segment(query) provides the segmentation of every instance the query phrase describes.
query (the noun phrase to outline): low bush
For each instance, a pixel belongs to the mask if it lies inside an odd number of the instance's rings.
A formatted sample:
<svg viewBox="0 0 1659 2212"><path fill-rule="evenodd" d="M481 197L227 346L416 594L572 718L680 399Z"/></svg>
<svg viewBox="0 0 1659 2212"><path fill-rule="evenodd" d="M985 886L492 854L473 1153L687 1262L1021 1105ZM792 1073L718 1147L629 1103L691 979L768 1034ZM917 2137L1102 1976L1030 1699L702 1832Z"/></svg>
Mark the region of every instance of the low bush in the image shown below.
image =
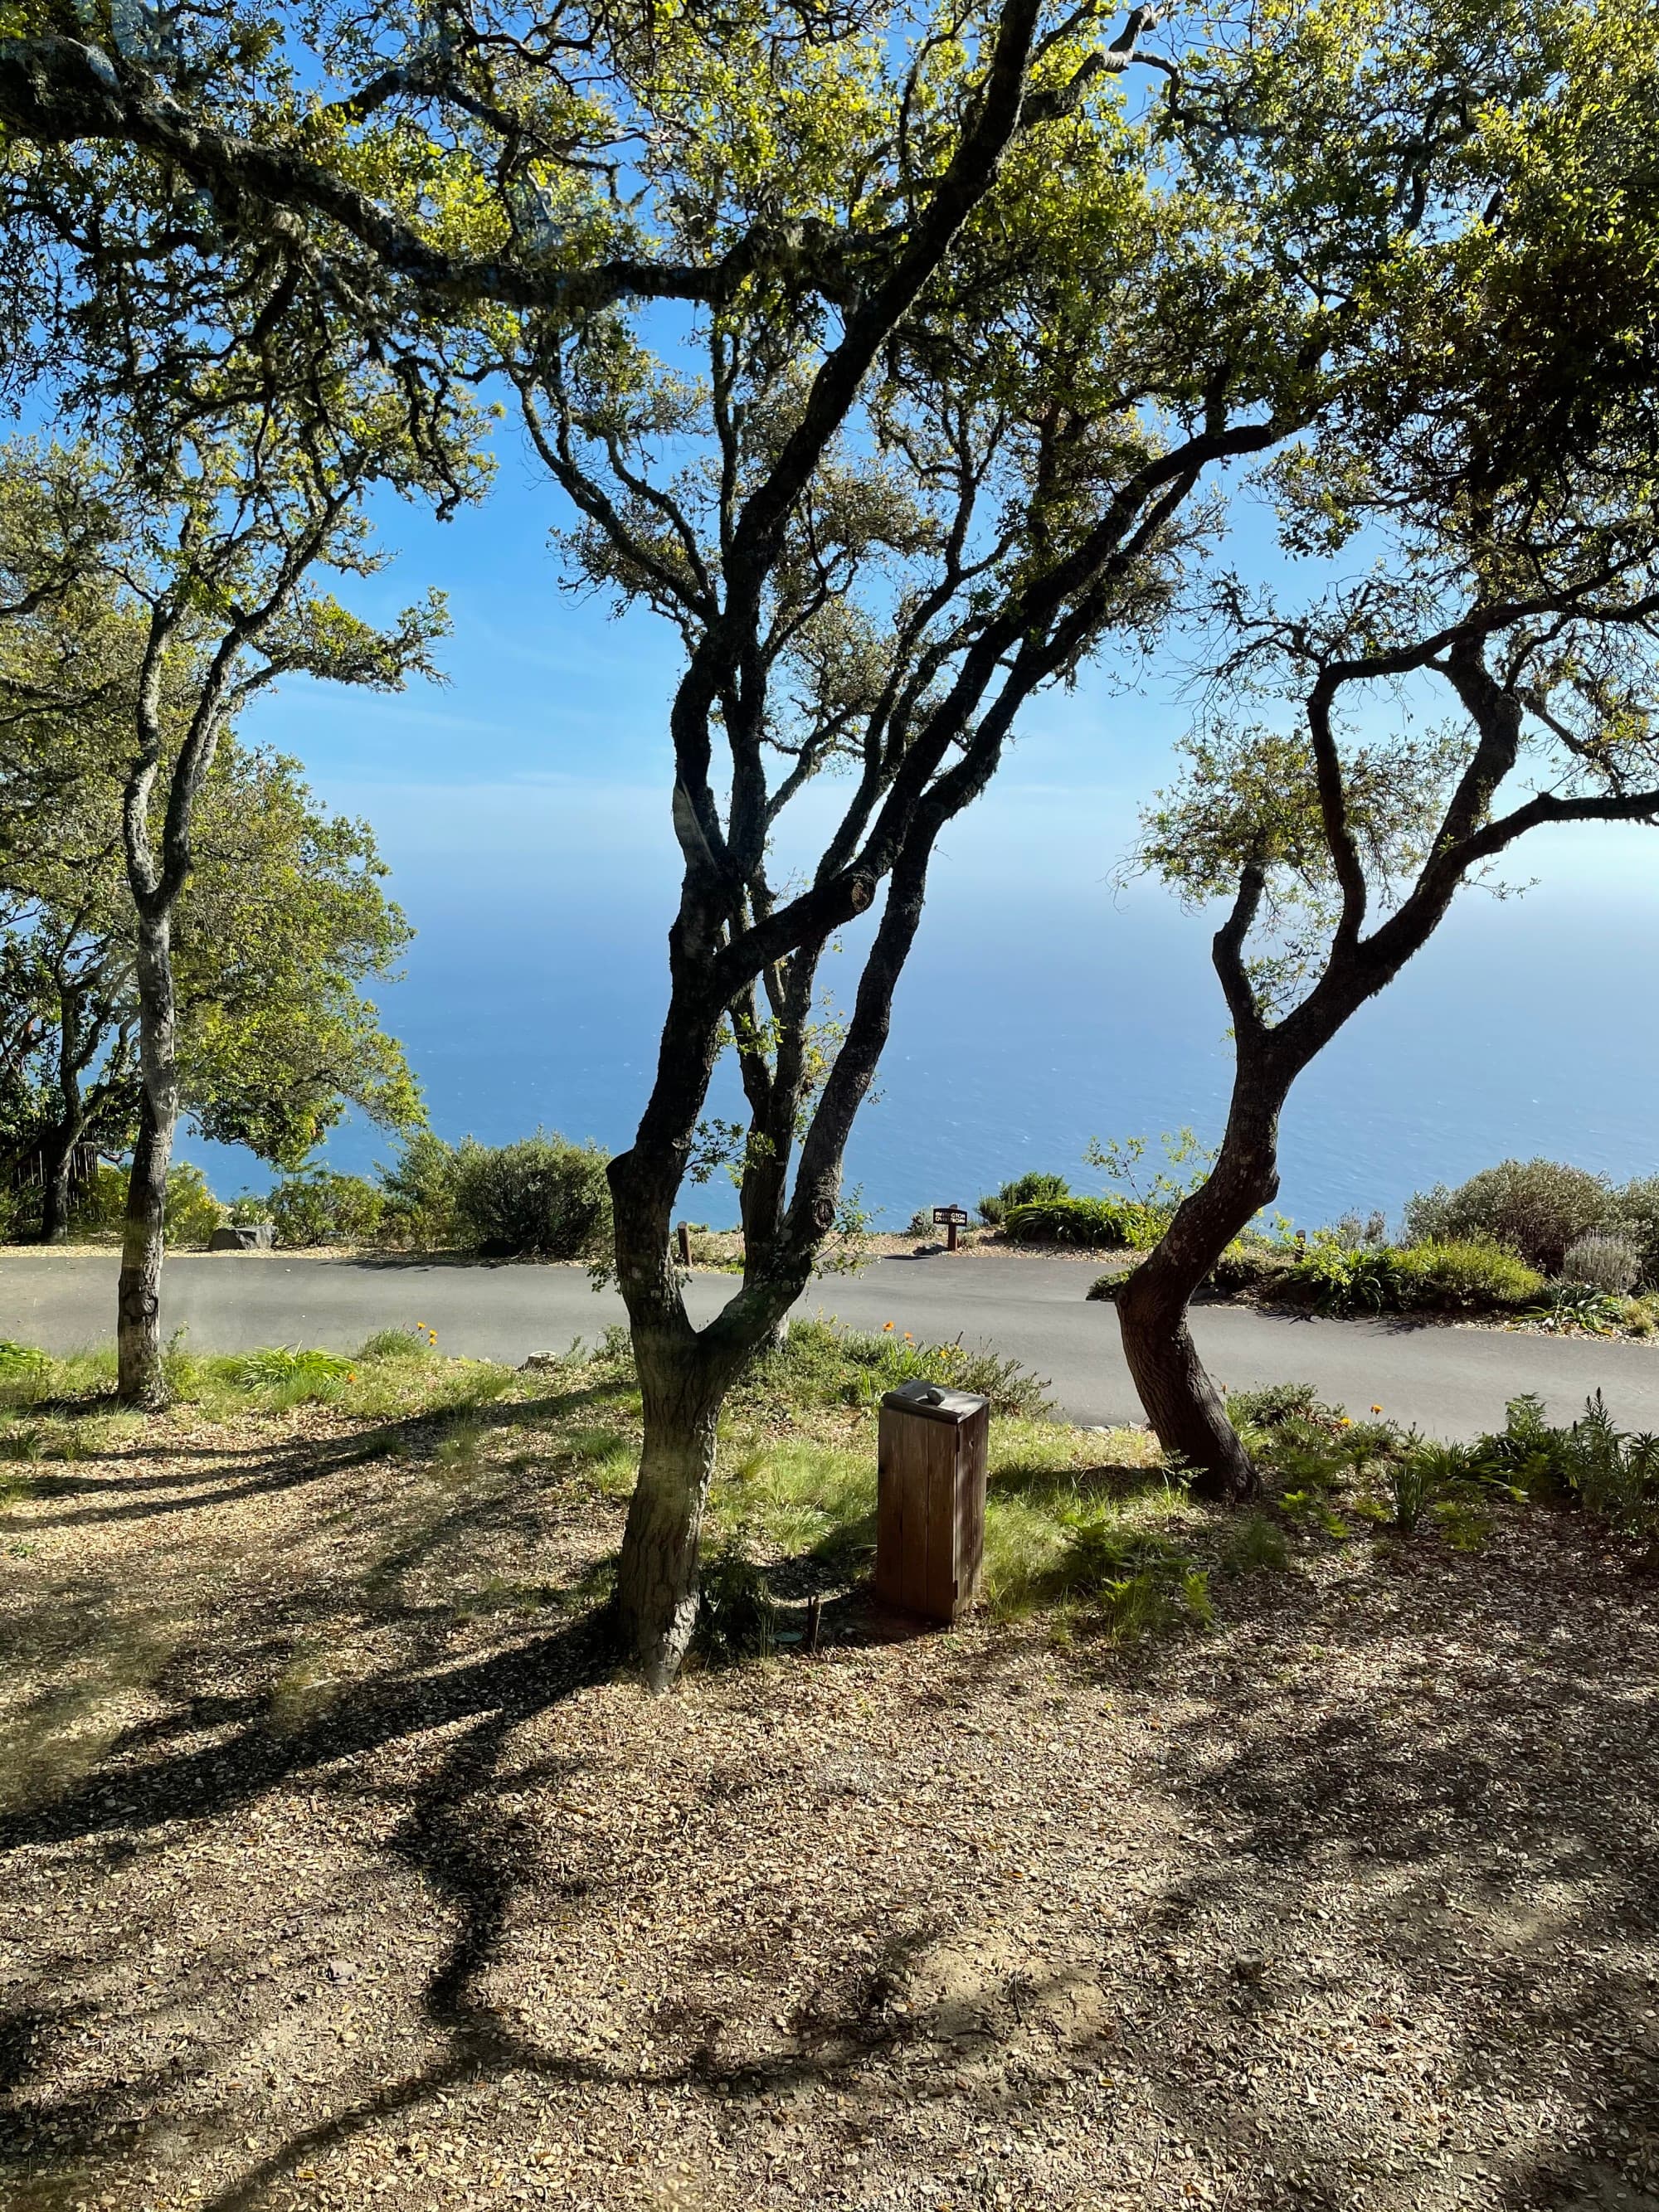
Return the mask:
<svg viewBox="0 0 1659 2212"><path fill-rule="evenodd" d="M702 1562L699 1577L700 1603L696 1629L696 1648L706 1662L716 1665L738 1663L745 1659L767 1656L774 1647L778 1612L763 1571L736 1538L713 1549Z"/></svg>
<svg viewBox="0 0 1659 2212"><path fill-rule="evenodd" d="M174 1249L202 1249L227 1217L227 1208L212 1194L203 1170L191 1163L174 1163L167 1174L165 1223L167 1243ZM120 1233L125 1217L129 1180L127 1168L100 1162L78 1191L71 1212L71 1229L81 1235L112 1235Z"/></svg>
<svg viewBox="0 0 1659 2212"><path fill-rule="evenodd" d="M1527 1308L1522 1317L1549 1333L1607 1336L1639 1321L1640 1309L1631 1300L1579 1281L1562 1280L1546 1285L1538 1304Z"/></svg>
<svg viewBox="0 0 1659 2212"><path fill-rule="evenodd" d="M1551 1425L1539 1397L1529 1393L1509 1402L1504 1431L1482 1439L1473 1453L1474 1463L1488 1476L1500 1479L1546 1502L1575 1505L1624 1534L1652 1536L1659 1516L1659 1436L1624 1433L1613 1422L1599 1390L1586 1401L1584 1415L1567 1427Z"/></svg>
<svg viewBox="0 0 1659 2212"><path fill-rule="evenodd" d="M1598 1231L1580 1238L1565 1250L1560 1274L1568 1282L1587 1285L1609 1296L1625 1296L1633 1291L1643 1273L1644 1253L1632 1237Z"/></svg>
<svg viewBox="0 0 1659 2212"><path fill-rule="evenodd" d="M1249 1427L1272 1431L1293 1421L1310 1421L1326 1413L1314 1385L1309 1383L1284 1382L1230 1394L1226 1408L1236 1429Z"/></svg>
<svg viewBox="0 0 1659 2212"><path fill-rule="evenodd" d="M1284 1295L1314 1304L1321 1310L1334 1315L1421 1311L1489 1311L1519 1308L1539 1297L1544 1287L1543 1276L1513 1253L1492 1243L1474 1238L1394 1246L1345 1246L1324 1236L1316 1238L1272 1285Z"/></svg>
<svg viewBox="0 0 1659 2212"><path fill-rule="evenodd" d="M1012 1241L1065 1249L1150 1249L1162 1233L1169 1218L1166 1211L1139 1200L1109 1195L1096 1197L1066 1197L1017 1205L1008 1207L1002 1225Z"/></svg>
<svg viewBox="0 0 1659 2212"><path fill-rule="evenodd" d="M1636 1244L1641 1255L1640 1267L1635 1287L1659 1291L1659 1176L1635 1179L1621 1187L1617 1193L1620 1232Z"/></svg>
<svg viewBox="0 0 1659 2212"><path fill-rule="evenodd" d="M1240 1239L1230 1245L1215 1264L1203 1288L1209 1294L1220 1297L1236 1297L1263 1287L1284 1271L1285 1257L1283 1249L1266 1242Z"/></svg>
<svg viewBox="0 0 1659 2212"><path fill-rule="evenodd" d="M496 1149L465 1143L457 1155L453 1200L455 1221L461 1241L490 1256L526 1255L558 1260L598 1257L609 1248L611 1216L605 1153L596 1146L577 1145L552 1132Z"/></svg>
<svg viewBox="0 0 1659 2212"><path fill-rule="evenodd" d="M1404 1240L1409 1245L1480 1238L1509 1248L1545 1273L1559 1273L1567 1249L1590 1232L1617 1230L1620 1224L1620 1199L1606 1178L1565 1164L1539 1158L1523 1162L1510 1159L1479 1173L1455 1188L1440 1186L1412 1197L1404 1212Z"/></svg>
<svg viewBox="0 0 1659 2212"><path fill-rule="evenodd" d="M396 1163L377 1167L384 1200L380 1227L383 1240L406 1249L436 1250L451 1247L458 1241L457 1199L460 1157L459 1150L427 1129L407 1137Z"/></svg>
<svg viewBox="0 0 1659 2212"><path fill-rule="evenodd" d="M384 1193L365 1179L319 1166L283 1179L260 1204L275 1229L276 1244L287 1249L305 1249L338 1243L359 1244L373 1242L380 1227L385 1207Z"/></svg>
<svg viewBox="0 0 1659 2212"><path fill-rule="evenodd" d="M1035 1170L1005 1182L996 1193L981 1196L976 1207L981 1222L991 1227L1004 1225L1010 1208L1067 1200L1072 1194L1066 1177Z"/></svg>

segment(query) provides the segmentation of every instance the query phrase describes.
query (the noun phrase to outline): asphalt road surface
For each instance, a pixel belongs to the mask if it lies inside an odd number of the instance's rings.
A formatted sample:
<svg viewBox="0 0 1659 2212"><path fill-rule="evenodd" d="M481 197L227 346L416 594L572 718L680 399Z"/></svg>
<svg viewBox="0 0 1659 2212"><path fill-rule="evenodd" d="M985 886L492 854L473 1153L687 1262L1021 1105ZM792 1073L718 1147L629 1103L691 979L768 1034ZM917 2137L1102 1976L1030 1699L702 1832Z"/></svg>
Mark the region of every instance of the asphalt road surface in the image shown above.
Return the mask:
<svg viewBox="0 0 1659 2212"><path fill-rule="evenodd" d="M519 1364L532 1352L593 1339L623 1311L615 1291L592 1292L584 1271L567 1267L254 1255L172 1257L164 1280L164 1324L200 1351L237 1351L283 1343L350 1351L377 1329L421 1322L437 1330L441 1350ZM1558 1419L1573 1416L1598 1386L1621 1426L1659 1429L1659 1347L1477 1328L1294 1319L1217 1305L1194 1313L1194 1334L1213 1375L1235 1389L1285 1380L1312 1382L1324 1398L1360 1413L1379 1402L1391 1417L1440 1437L1468 1437L1501 1424L1506 1400L1523 1390L1538 1391ZM1078 1422L1115 1424L1139 1419L1110 1307L1085 1303L1093 1265L1060 1259L942 1256L880 1259L859 1276L816 1281L797 1310L875 1328L890 1320L920 1340L989 1342L1051 1380L1056 1407ZM0 1336L64 1352L112 1336L116 1262L112 1254L13 1252L0 1257ZM735 1285L730 1275L695 1276L688 1295L695 1318L707 1320Z"/></svg>

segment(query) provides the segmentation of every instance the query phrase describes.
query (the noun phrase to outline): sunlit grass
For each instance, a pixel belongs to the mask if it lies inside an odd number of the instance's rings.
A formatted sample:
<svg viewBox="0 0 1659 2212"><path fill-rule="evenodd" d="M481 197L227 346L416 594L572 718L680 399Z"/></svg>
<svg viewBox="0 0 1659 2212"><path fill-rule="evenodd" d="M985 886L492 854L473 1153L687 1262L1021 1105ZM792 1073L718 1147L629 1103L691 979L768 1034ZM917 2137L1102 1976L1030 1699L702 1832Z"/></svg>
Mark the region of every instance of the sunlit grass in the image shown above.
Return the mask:
<svg viewBox="0 0 1659 2212"><path fill-rule="evenodd" d="M528 1376L499 1364L445 1357L425 1329L379 1331L353 1355L281 1346L246 1354L196 1355L177 1340L167 1355L175 1407L162 1421L196 1427L294 1415L313 1406L348 1431L360 1424L355 1457L407 1462L394 1545L381 1564L397 1583L406 1564L457 1542L493 1485L536 1474L613 1510L626 1504L636 1480L641 1444L639 1395L625 1335L614 1331L590 1352ZM787 1352L761 1364L724 1421L705 1530L710 1547L739 1547L772 1572L785 1561L810 1561L836 1583L856 1583L867 1570L875 1544L878 1417L870 1393L903 1363L937 1356L816 1322L793 1332ZM1164 1478L1156 1443L1143 1431L1085 1431L1042 1414L1020 1373L991 1354L976 1355L1006 1395L990 1429L983 1597L994 1613L1012 1618L1041 1607L1109 1606L1109 1562L1143 1537L1155 1556L1159 1529L1186 1508L1185 1494ZM12 1404L0 1413L0 1459L21 1502L56 1459L115 1449L146 1431L146 1419L113 1407L114 1360L106 1352L52 1360L17 1349L3 1376ZM469 1577L465 1548L456 1551L457 1602L468 1613L535 1610L554 1594L513 1573ZM302 1710L325 1692L308 1656L297 1658L276 1700L279 1709Z"/></svg>
<svg viewBox="0 0 1659 2212"><path fill-rule="evenodd" d="M711 1521L715 1533L742 1535L788 1555L838 1556L875 1540L876 1468L872 1438L871 1447L758 1438L729 1447L711 1499Z"/></svg>

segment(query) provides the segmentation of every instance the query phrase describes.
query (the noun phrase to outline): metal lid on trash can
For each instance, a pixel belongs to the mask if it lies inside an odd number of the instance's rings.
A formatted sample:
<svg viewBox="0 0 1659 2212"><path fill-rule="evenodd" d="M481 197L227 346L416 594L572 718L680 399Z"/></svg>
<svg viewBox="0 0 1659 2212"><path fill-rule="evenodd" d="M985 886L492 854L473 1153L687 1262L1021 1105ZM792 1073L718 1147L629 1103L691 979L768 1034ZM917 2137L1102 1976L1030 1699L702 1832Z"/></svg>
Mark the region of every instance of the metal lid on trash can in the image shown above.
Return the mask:
<svg viewBox="0 0 1659 2212"><path fill-rule="evenodd" d="M884 1395L882 1407L942 1421L960 1423L986 1407L988 1401L983 1395L917 1380L901 1385Z"/></svg>

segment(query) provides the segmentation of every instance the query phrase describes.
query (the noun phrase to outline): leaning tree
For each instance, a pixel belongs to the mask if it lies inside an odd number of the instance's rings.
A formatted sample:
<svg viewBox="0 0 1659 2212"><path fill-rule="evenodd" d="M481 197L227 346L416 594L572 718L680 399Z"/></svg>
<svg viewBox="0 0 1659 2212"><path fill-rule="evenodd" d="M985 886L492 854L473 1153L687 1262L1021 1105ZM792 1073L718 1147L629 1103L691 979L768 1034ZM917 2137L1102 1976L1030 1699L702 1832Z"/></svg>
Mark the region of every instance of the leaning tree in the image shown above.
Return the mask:
<svg viewBox="0 0 1659 2212"><path fill-rule="evenodd" d="M1539 829L1567 823L1659 821L1659 491L1651 459L1659 366L1659 82L1650 9L1613 4L1566 19L1559 64L1545 96L1483 115L1468 152L1491 191L1478 224L1437 244L1376 323L1374 360L1350 382L1320 434L1272 465L1287 551L1317 556L1328 587L1300 613L1230 580L1217 593L1221 650L1180 783L1147 815L1139 859L1194 902L1230 900L1212 952L1231 1019L1235 1070L1224 1132L1215 1163L1115 1300L1131 1372L1158 1437L1214 1495L1250 1495L1257 1475L1192 1345L1186 1310L1228 1244L1277 1194L1279 1115L1298 1075L1435 933L1460 889Z"/></svg>
<svg viewBox="0 0 1659 2212"><path fill-rule="evenodd" d="M170 11L164 25L76 39L22 5L0 55L0 120L29 151L13 173L15 289L80 356L106 360L112 303L148 334L118 372L154 402L212 334L228 376L261 379L274 351L365 342L415 404L463 375L510 377L534 443L577 515L567 541L579 575L674 621L685 651L669 715L681 881L656 1081L634 1142L614 1166L618 1262L642 1378L647 1437L618 1582L624 1631L655 1682L673 1673L695 1616L697 1536L723 1393L801 1289L836 1214L844 1143L879 1055L940 830L985 788L1025 702L1116 637L1143 646L1167 605L1182 556L1210 525L1213 472L1320 416L1369 327L1435 240L1478 213L1483 179L1466 161L1476 114L1547 90L1559 7L1349 0L1207 15L1182 53L1139 6L1113 36L1097 7L1022 0L942 9L548 7L538 15L434 3L416 22L392 6L311 14L287 45L234 12ZM673 1199L698 1140L711 1069L726 1036L735 1038L749 1109L740 1166L750 1251L742 1289L707 1329L691 1328L667 1249ZM860 918L869 938L845 1032L827 1067L813 1067L805 1015L826 945ZM777 856L791 799L832 767L848 779L833 833L792 883ZM192 313L155 311L161 265Z"/></svg>

